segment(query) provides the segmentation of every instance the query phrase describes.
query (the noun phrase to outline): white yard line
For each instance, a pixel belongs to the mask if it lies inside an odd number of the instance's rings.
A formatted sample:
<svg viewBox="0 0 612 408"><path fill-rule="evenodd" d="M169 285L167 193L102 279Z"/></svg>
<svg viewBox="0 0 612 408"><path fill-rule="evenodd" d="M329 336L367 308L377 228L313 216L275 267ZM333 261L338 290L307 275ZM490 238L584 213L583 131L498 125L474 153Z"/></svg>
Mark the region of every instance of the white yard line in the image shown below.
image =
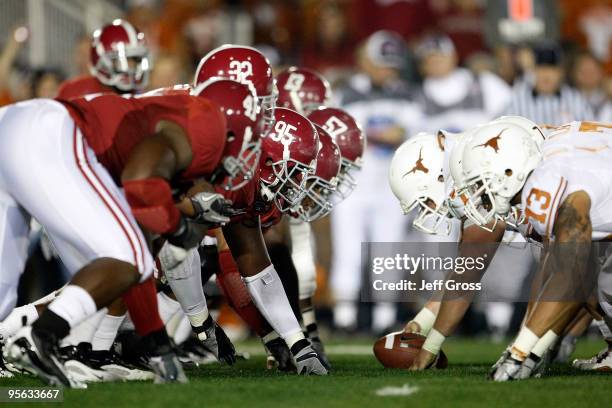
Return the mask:
<svg viewBox="0 0 612 408"><path fill-rule="evenodd" d="M379 389L375 392L377 396L386 397L405 396L409 396L419 391L419 387L415 386L410 386L409 384L405 384L400 387L394 386L390 386L384 387Z"/></svg>

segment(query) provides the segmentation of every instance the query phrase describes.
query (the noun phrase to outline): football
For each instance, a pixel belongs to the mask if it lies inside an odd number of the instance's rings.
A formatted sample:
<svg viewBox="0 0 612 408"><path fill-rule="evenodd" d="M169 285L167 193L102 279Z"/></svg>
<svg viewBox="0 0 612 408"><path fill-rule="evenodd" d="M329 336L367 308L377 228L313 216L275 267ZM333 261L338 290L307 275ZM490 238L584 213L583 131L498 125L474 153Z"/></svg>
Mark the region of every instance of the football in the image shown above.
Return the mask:
<svg viewBox="0 0 612 408"><path fill-rule="evenodd" d="M425 341L426 337L419 334L409 333L405 333L401 331L390 333L374 342L373 351L375 356L382 365L387 368L400 368L405 369L409 368ZM448 367L448 359L441 349L435 367L441 369Z"/></svg>

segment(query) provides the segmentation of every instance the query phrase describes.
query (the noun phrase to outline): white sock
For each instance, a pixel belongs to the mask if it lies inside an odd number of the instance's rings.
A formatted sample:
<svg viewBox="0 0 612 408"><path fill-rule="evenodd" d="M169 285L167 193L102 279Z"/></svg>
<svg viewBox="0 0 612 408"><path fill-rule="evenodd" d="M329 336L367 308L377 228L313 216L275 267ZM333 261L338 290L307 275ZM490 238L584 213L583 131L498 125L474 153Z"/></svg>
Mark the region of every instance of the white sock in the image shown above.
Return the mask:
<svg viewBox="0 0 612 408"><path fill-rule="evenodd" d="M558 335L551 330L549 330L540 338L531 351L531 352L541 358L547 350L548 351L554 344L558 338Z"/></svg>
<svg viewBox="0 0 612 408"><path fill-rule="evenodd" d="M0 323L0 335L5 340L16 333L20 329L25 326L30 325L37 320L39 316L36 307L32 304L28 304L23 306L16 308L7 316L5 320Z"/></svg>
<svg viewBox="0 0 612 408"><path fill-rule="evenodd" d="M313 307L308 308L301 311L302 315L303 323L304 327L307 327L312 324L316 324L316 317L315 312Z"/></svg>
<svg viewBox="0 0 612 408"><path fill-rule="evenodd" d="M202 325L209 315L207 304L202 285L200 260L199 256L195 256L188 258L185 262L174 269L189 269L181 273L173 269L172 273L166 273L167 280L183 311L188 316L190 321L193 326L197 327Z"/></svg>
<svg viewBox="0 0 612 408"><path fill-rule="evenodd" d="M253 300L258 309L274 329L285 341L290 348L298 341L305 338L300 326L292 310L283 287L280 279L272 264L259 273L253 276L243 278Z"/></svg>
<svg viewBox="0 0 612 408"><path fill-rule="evenodd" d="M65 320L71 328L75 327L81 322L96 312L97 308L93 299L89 293L84 289L75 285L68 285L63 289L59 295L47 308Z"/></svg>
<svg viewBox="0 0 612 408"><path fill-rule="evenodd" d="M595 323L606 341L612 340L612 331L603 318L602 320L595 320Z"/></svg>
<svg viewBox="0 0 612 408"><path fill-rule="evenodd" d="M120 327L126 317L126 314L120 316L116 316L105 314L100 323L92 339L92 350L110 350L119 330Z"/></svg>
<svg viewBox="0 0 612 408"><path fill-rule="evenodd" d="M87 318L75 327L71 329L70 334L61 341L61 346L66 346L71 345L75 346L82 342L91 343L95 333L99 326L108 309L104 308Z"/></svg>

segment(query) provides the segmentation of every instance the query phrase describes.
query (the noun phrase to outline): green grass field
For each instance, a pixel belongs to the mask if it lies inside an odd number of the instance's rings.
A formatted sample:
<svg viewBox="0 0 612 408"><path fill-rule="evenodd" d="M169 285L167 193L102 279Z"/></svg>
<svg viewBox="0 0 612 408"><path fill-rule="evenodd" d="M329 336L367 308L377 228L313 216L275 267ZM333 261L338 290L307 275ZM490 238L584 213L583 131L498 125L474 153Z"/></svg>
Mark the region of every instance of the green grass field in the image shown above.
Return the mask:
<svg viewBox="0 0 612 408"><path fill-rule="evenodd" d="M63 404L21 403L12 406L24 407L28 406L103 407L117 408L128 407L207 407L275 407L279 406L321 408L326 407L364 407L375 408L382 406L440 407L444 406L461 407L584 407L586 403L592 406L609 406L612 383L612 375L583 373L566 366L553 366L546 377L519 382L495 384L485 379L486 373L503 349L503 344L494 344L488 341L452 339L444 347L450 362L450 369L417 373L383 369L369 351L369 344L363 341L330 346L333 369L332 375L325 377L307 377L267 372L264 368L264 356L259 354L232 367L213 365L187 371L191 381L188 385L155 385L151 383L121 383L90 385L88 390L66 390ZM574 357L590 357L602 347L603 341L580 341ZM20 377L8 380L0 380L0 387L29 387L40 386L40 381L30 377ZM413 391L410 395L394 396L379 396L376 392L386 387L405 387ZM257 350L254 344L247 344L243 348Z"/></svg>

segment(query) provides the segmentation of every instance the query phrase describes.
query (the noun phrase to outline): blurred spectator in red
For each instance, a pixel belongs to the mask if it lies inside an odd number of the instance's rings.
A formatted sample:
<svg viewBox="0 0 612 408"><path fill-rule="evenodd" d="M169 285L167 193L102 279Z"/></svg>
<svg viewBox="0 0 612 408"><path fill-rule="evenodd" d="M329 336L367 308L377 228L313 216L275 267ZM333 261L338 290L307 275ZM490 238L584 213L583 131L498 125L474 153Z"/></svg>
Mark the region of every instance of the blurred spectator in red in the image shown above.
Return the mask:
<svg viewBox="0 0 612 408"><path fill-rule="evenodd" d="M303 18L301 11L302 10L300 1L296 0L244 0L243 2L253 20L253 43L258 44L269 44L279 51L286 58L294 57L293 53L299 48L299 41L301 37L301 30ZM233 3L241 3L238 0L234 0Z"/></svg>
<svg viewBox="0 0 612 408"><path fill-rule="evenodd" d="M605 118L601 116L609 113L609 109L606 109L610 102L609 96L604 87L604 80L605 78L602 65L591 53L584 51L575 56L570 71L570 83L580 91L582 95L589 103L598 119L604 121L610 121L610 118Z"/></svg>
<svg viewBox="0 0 612 408"><path fill-rule="evenodd" d="M31 84L31 98L55 98L57 94L60 85L64 79L64 77L60 71L53 69L48 69L46 68L37 70L32 73Z"/></svg>
<svg viewBox="0 0 612 408"><path fill-rule="evenodd" d="M438 30L448 36L454 43L459 59L463 64L471 55L487 50L484 43L484 9L481 1L477 0L432 0L431 4L437 23Z"/></svg>
<svg viewBox="0 0 612 408"><path fill-rule="evenodd" d="M302 55L302 65L314 69L324 74L333 76L330 70L341 70L353 68L354 62L354 48L355 44L347 16L346 3L330 1L320 3L306 11L312 11L306 15L305 26L305 35L306 39Z"/></svg>
<svg viewBox="0 0 612 408"><path fill-rule="evenodd" d="M125 19L134 25L139 30L144 33L145 37L147 40L147 47L152 54L156 54L159 42L160 28L161 21L165 21L165 16L161 20L158 5L159 2L155 0L128 0L128 10Z"/></svg>
<svg viewBox="0 0 612 408"><path fill-rule="evenodd" d="M89 34L81 37L76 44L73 51L73 71L68 74L72 77L87 75L91 74L90 73L89 68L91 48L91 37Z"/></svg>
<svg viewBox="0 0 612 408"><path fill-rule="evenodd" d="M571 0L559 0L562 13L562 32L564 39L577 43L583 47L588 49L600 60L604 62L607 74L612 74L612 5L610 0L583 0L579 1Z"/></svg>
<svg viewBox="0 0 612 408"><path fill-rule="evenodd" d="M431 132L435 132L439 129L445 129L451 131L462 131L492 119L505 109L510 100L511 91L508 85L496 75L490 72L483 72L476 74L458 66L458 58L452 41L446 36L431 35L425 38L419 43L415 51L424 80L420 93L419 102L427 119L421 129Z"/></svg>
<svg viewBox="0 0 612 408"><path fill-rule="evenodd" d="M185 72L180 60L171 54L160 54L156 57L150 77L149 88L151 90L161 88L170 87L178 84L191 83L192 81L191 72Z"/></svg>
<svg viewBox="0 0 612 408"><path fill-rule="evenodd" d="M9 82L14 66L15 62L22 47L29 37L29 30L25 27L17 27L8 38L0 52L0 106L9 104L19 99L11 91Z"/></svg>
<svg viewBox="0 0 612 408"><path fill-rule="evenodd" d="M378 30L387 30L397 32L409 43L413 42L416 39L428 29L435 26L435 21L428 0L354 0L350 2L351 8L354 13L354 22L355 26L358 31L358 38L362 39L374 32Z"/></svg>

